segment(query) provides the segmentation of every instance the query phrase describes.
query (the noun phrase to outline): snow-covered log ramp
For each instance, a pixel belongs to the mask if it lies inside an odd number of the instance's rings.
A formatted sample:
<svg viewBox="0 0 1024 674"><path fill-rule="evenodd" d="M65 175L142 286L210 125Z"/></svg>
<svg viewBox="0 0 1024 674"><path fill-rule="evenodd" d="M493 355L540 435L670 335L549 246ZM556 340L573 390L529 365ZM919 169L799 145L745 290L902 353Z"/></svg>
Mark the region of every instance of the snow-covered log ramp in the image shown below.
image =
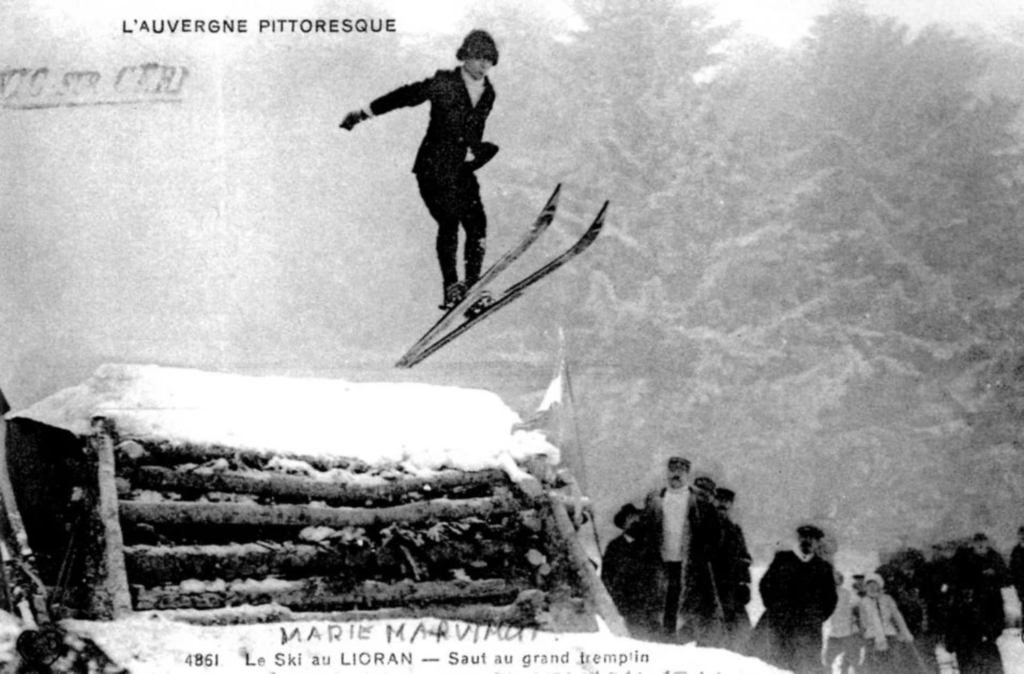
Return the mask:
<svg viewBox="0 0 1024 674"><path fill-rule="evenodd" d="M589 563L582 557L562 501L550 495L559 488L553 469L559 453L540 433L513 430L521 419L492 393L431 386L247 377L145 366L104 366L89 380L8 417L20 436L14 463L27 472L31 451L40 452L64 486L55 496L77 502L94 540L47 549L55 585L70 577L90 590L62 594L71 614L110 618L127 612L159 610L171 617L205 623L245 622L247 615L299 620L302 616L329 614L338 619L431 615L506 621L575 631L595 629L598 612L614 625L619 621ZM70 445L53 458L54 446Z"/></svg>

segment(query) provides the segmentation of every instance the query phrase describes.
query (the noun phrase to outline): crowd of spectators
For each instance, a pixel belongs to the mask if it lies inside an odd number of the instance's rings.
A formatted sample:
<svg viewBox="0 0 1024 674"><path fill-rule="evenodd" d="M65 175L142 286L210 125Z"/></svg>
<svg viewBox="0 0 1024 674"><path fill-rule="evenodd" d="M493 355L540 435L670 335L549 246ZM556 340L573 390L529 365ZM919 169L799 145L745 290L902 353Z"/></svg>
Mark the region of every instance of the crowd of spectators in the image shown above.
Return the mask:
<svg viewBox="0 0 1024 674"><path fill-rule="evenodd" d="M935 545L927 552L906 546L880 555L880 566L846 578L834 568L824 530L809 523L797 527L794 547L776 552L757 586L765 610L754 625L747 610L752 600L751 558L743 531L731 514L738 495L706 475L691 476L691 461L675 455L667 460L664 484L646 494L642 507L627 502L615 515L614 524L622 533L608 544L602 560L602 578L634 638L724 648L761 659L793 672L864 672L868 674L957 671L961 674L998 674L1003 671L996 640L1009 625L1003 605L1010 587L1024 598L1024 527L1007 563L984 533Z"/></svg>

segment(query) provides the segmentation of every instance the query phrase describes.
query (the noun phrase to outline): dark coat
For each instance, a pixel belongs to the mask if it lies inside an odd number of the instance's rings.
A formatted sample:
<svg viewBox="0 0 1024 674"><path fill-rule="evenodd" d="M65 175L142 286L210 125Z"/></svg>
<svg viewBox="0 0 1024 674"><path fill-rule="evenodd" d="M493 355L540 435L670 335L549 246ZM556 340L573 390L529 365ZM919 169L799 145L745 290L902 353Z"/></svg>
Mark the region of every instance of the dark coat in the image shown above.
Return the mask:
<svg viewBox="0 0 1024 674"><path fill-rule="evenodd" d="M414 173L440 181L454 180L464 168L468 148L479 156L486 120L494 104L495 93L488 78L484 79L484 90L477 104L473 105L459 67L452 70L438 70L433 77L401 87L373 101L369 107L374 115L381 115L401 107L412 107L430 101L430 117L427 130L419 149L412 169ZM480 168L478 162L471 169Z"/></svg>
<svg viewBox="0 0 1024 674"><path fill-rule="evenodd" d="M751 578L750 571L751 559L742 529L737 523L727 519L722 519L722 544L713 566L727 624L735 624L739 623L749 627L749 620L744 608L751 598L750 587Z"/></svg>
<svg viewBox="0 0 1024 674"><path fill-rule="evenodd" d="M1024 603L1024 545L1018 544L1013 549L1011 553L1009 572L1010 574L1010 582L1016 589L1019 597Z"/></svg>
<svg viewBox="0 0 1024 674"><path fill-rule="evenodd" d="M822 646L822 625L831 615L837 603L837 594L832 564L816 556L804 563L793 551L777 552L760 583L759 588L766 609L755 630L760 656L782 668L798 672L819 671Z"/></svg>
<svg viewBox="0 0 1024 674"><path fill-rule="evenodd" d="M906 622L911 634L920 635L925 622L926 607L924 585L927 562L922 552L911 548L904 548L894 554L889 561L874 570L884 581L885 593L893 598Z"/></svg>
<svg viewBox="0 0 1024 674"><path fill-rule="evenodd" d="M707 620L721 617L721 603L712 569L712 563L718 554L722 540L720 519L716 510L711 504L700 500L696 493L691 491L688 510L688 526L687 557L683 569L684 576L683 593L680 612L683 616ZM668 583L661 561L664 526L663 498L667 490L663 488L651 492L646 496L642 522L645 539L648 543L648 557L659 571L658 578L659 596L665 596Z"/></svg>
<svg viewBox="0 0 1024 674"><path fill-rule="evenodd" d="M923 580L923 595L927 612L927 635L932 636L944 642L947 640L951 610L952 594L950 590L953 582L954 572L952 557L948 557L938 554L926 565Z"/></svg>
<svg viewBox="0 0 1024 674"><path fill-rule="evenodd" d="M951 650L957 650L970 644L995 641L1004 629L1005 617L1001 588L1008 584L1006 565L1000 554L993 549L980 556L967 547L957 552L953 560L953 580L948 639Z"/></svg>
<svg viewBox="0 0 1024 674"><path fill-rule="evenodd" d="M837 594L832 564L816 556L804 563L794 551L782 551L777 553L761 581L759 587L763 602L772 627L777 632L809 632L820 635L823 623L830 617L837 603Z"/></svg>
<svg viewBox="0 0 1024 674"><path fill-rule="evenodd" d="M654 570L650 567L643 542L635 538L631 540L624 535L620 535L611 541L606 548L602 559L601 578L615 604L634 636L639 636L638 631L651 630L657 625L657 611L658 603L653 596L653 582Z"/></svg>

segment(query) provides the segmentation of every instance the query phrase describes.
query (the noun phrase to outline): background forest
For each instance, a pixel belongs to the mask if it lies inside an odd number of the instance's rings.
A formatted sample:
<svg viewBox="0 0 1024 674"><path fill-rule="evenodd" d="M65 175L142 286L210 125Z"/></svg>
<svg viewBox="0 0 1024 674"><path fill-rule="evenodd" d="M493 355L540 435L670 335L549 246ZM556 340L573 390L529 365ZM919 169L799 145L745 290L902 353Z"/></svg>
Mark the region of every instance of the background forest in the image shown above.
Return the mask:
<svg viewBox="0 0 1024 674"><path fill-rule="evenodd" d="M9 131L0 145L4 182L0 243L0 312L0 387L16 409L82 380L102 362L147 362L231 371L457 383L491 388L523 413L535 405L550 378L563 329L573 387L575 451L567 452L595 500L605 539L616 507L652 486L668 453L684 453L738 492L741 520L760 560L802 520L812 518L832 529L845 549L871 551L906 539L916 544L985 530L1005 546L1024 520L1024 162L1020 102L1024 97L1024 27L1008 22L997 34L908 25L844 2L817 18L806 38L785 48L715 21L711 8L663 0L578 0L570 4L578 21L555 23L531 5L483 0L447 32L383 36L109 37L107 23L62 24L15 12L0 30L0 54L11 64L104 70L155 60L191 70L181 105L84 107L4 112ZM406 376L390 366L436 317L440 286L433 249L434 230L409 170L426 122L426 108L392 113L347 133L336 128L345 113L406 82L452 66L458 41L476 25L497 37L502 59L491 75L498 97L485 135L503 150L479 175L490 220L489 259L517 240L557 182L565 184L556 223L517 270L524 271L577 238L606 198L612 201L606 230L588 253ZM387 16L372 3L320 7L325 15Z"/></svg>
<svg viewBox="0 0 1024 674"><path fill-rule="evenodd" d="M592 214L583 208L609 197L614 207L602 244L530 299L567 328L590 490L609 508L643 492L637 486L670 450L693 454L740 493L749 537L765 545L785 536L789 523L809 516L830 524L844 542L870 548L908 538L914 544L982 529L1008 539L1024 509L1024 341L1024 200L1019 107L1024 40L991 36L965 37L935 26L914 33L897 21L843 4L816 20L809 37L789 50L755 40L713 22L709 9L663 1L578 3L586 29L554 40L524 15L483 13L515 55L495 71L502 103L535 120L528 132L503 141L516 144L515 159L483 179L499 185L500 203L517 203L563 179L576 189L556 224L567 243ZM544 345L526 323L518 340Z"/></svg>

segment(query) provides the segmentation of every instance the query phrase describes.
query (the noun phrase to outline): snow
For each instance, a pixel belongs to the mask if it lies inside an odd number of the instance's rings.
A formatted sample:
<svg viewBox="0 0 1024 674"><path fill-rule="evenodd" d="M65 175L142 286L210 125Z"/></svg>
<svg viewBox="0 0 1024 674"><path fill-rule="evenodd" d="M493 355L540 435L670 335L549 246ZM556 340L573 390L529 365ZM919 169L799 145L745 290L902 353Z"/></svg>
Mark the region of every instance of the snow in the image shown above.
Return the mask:
<svg viewBox="0 0 1024 674"><path fill-rule="evenodd" d="M6 672L11 670L12 664L15 658L15 642L23 627L21 621L7 612L0 610L0 671Z"/></svg>
<svg viewBox="0 0 1024 674"><path fill-rule="evenodd" d="M502 632L502 625L488 633L488 626L434 619L382 620L342 623L303 621L224 626L201 626L171 621L154 611L111 622L68 620L61 624L77 633L91 637L109 655L134 674L196 671L196 667L187 663L188 655L202 654L217 655L220 663L212 670L224 673L272 674L281 672L362 671L344 666L339 659L346 653L351 661L354 653L413 653L414 666L375 666L371 669L382 674L447 672L449 656L487 654L487 666L459 665L461 674L490 674L523 670L532 674L592 674L605 671L660 672L712 672L716 674L776 674L781 671L758 660L723 650L649 643L613 636L599 619L600 632L591 634L556 634L541 632ZM1024 647L1019 628L1007 629L998 641L1006 674L1024 674ZM0 610L0 671L7 671L15 658L14 641L23 626L17 619ZM581 653L599 656L641 654L649 659L640 666L630 663L621 667L580 665ZM523 663L524 656L551 656L568 654L569 665ZM254 619L272 620L279 610L271 606L233 608L251 613ZM303 657L301 666L275 667L276 655ZM513 664L502 668L491 666L498 652L513 657ZM314 665L313 656L333 658L330 667ZM285 632L293 638L283 643ZM424 662L437 657L438 663Z"/></svg>
<svg viewBox="0 0 1024 674"><path fill-rule="evenodd" d="M182 593L187 593L222 592L226 591L227 586L224 580L206 581L195 579L189 579L182 581L179 586Z"/></svg>
<svg viewBox="0 0 1024 674"><path fill-rule="evenodd" d="M68 625L90 636L114 658L136 674L145 674L196 670L186 664L187 655L199 653L219 655L218 673L268 674L272 672L365 671L372 668L349 667L359 653L411 654L414 665L373 665L372 671L387 674L398 672L449 672L451 656L485 656L485 663L457 665L462 674L488 674L517 671L545 674L576 672L583 674L613 671L653 672L682 671L727 674L774 674L781 671L760 661L722 650L641 642L604 633L560 634L432 619L382 620L347 623L313 621L209 627L173 622L154 612L112 622L68 621ZM646 657L646 662L582 662L592 657L624 659ZM511 656L510 664L495 666L498 653ZM314 663L313 656L332 658L329 668ZM292 658L290 666L275 665L275 657ZM293 635L285 644L285 635Z"/></svg>
<svg viewBox="0 0 1024 674"><path fill-rule="evenodd" d="M148 365L107 364L100 367L85 383L62 390L24 410L7 414L7 419L29 419L84 436L90 432L91 419L98 414L114 420L120 436L177 443L212 444L292 456L342 457L361 461L373 467L401 466L412 472L450 468L465 470L503 468L518 478L514 463L540 455L557 464L560 453L538 431L512 431L521 418L496 395L488 391L417 383L354 383L341 380L270 376L260 377ZM302 473L307 467L279 459L280 467Z"/></svg>

